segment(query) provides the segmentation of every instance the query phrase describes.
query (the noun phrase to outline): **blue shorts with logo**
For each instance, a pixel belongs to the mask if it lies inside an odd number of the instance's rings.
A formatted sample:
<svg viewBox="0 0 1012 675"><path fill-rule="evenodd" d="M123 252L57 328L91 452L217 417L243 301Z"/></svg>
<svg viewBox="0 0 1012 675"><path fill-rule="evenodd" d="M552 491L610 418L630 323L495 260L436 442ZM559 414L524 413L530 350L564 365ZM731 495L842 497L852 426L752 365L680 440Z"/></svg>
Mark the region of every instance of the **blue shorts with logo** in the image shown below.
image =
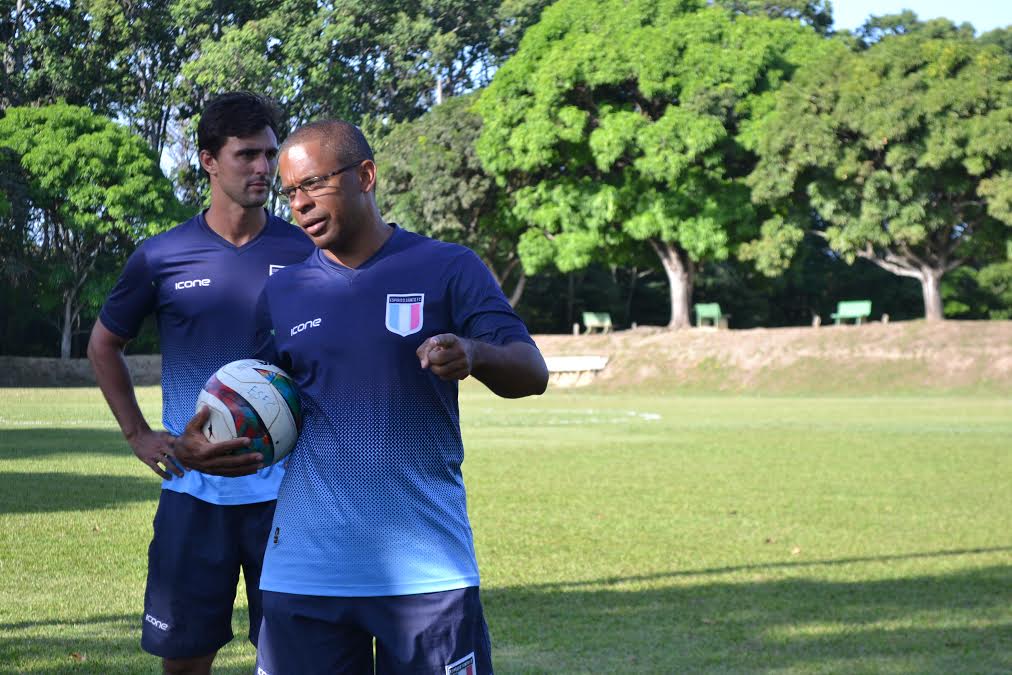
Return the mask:
<svg viewBox="0 0 1012 675"><path fill-rule="evenodd" d="M179 659L199 657L214 653L233 638L231 622L240 569L244 576L249 607L249 639L256 646L262 613L259 581L264 553L275 509L275 501L241 505L219 505L206 502L184 493L162 490L154 522L154 535L149 548L149 561L141 644L145 651L164 658Z"/></svg>
<svg viewBox="0 0 1012 675"><path fill-rule="evenodd" d="M364 597L330 597L263 591L264 613L257 656L257 675L304 675L346 673L350 674L431 673L435 675L492 675L491 646L477 587L414 595ZM373 660L373 640L375 636L375 671Z"/></svg>

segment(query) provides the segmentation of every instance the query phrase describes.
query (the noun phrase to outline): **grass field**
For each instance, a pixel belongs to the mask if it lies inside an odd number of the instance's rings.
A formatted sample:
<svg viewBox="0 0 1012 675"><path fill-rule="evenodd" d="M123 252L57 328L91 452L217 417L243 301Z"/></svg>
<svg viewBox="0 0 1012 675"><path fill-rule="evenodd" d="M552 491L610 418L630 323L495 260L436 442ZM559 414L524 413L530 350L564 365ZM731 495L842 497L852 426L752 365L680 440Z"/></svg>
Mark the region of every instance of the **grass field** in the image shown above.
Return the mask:
<svg viewBox="0 0 1012 675"><path fill-rule="evenodd" d="M765 398L729 396L660 397L554 391L539 399L503 402L468 384L462 390L469 506L483 578L483 593L499 673L735 672L852 673L1004 673L1012 671L1012 402L1006 398L932 397ZM0 673L157 673L159 664L138 647L147 544L159 482L125 447L96 389L0 389ZM253 648L238 638L219 655L217 673L249 673L253 663ZM146 387L139 392L149 419L158 419L158 390ZM246 617L242 599L235 617L237 635Z"/></svg>

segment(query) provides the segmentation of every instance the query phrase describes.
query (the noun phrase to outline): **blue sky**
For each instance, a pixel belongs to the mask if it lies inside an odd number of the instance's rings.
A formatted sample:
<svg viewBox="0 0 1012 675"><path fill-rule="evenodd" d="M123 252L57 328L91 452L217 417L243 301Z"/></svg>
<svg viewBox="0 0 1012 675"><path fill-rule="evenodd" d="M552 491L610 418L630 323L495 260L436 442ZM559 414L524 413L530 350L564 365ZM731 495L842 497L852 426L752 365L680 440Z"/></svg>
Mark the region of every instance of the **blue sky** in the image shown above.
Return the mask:
<svg viewBox="0 0 1012 675"><path fill-rule="evenodd" d="M836 30L848 30L856 28L862 24L870 14L880 15L897 13L904 9L911 9L923 20L942 17L952 20L956 23L969 22L975 27L978 33L986 32L995 28L1012 25L1012 0L831 0L833 6L834 26Z"/></svg>

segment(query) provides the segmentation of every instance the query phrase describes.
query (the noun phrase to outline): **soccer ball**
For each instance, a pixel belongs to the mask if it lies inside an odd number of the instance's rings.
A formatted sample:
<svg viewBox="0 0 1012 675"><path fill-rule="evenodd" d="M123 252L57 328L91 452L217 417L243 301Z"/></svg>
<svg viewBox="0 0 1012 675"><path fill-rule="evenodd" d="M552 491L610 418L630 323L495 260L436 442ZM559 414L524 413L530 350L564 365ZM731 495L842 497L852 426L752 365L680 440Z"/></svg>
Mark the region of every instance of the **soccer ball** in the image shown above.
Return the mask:
<svg viewBox="0 0 1012 675"><path fill-rule="evenodd" d="M302 425L301 401L291 377L278 367L262 360L244 359L225 364L207 381L197 400L197 410L206 405L211 413L202 431L210 442L218 442L239 437L251 438L251 443L243 452L262 452L265 465L273 464L288 455L294 447Z"/></svg>

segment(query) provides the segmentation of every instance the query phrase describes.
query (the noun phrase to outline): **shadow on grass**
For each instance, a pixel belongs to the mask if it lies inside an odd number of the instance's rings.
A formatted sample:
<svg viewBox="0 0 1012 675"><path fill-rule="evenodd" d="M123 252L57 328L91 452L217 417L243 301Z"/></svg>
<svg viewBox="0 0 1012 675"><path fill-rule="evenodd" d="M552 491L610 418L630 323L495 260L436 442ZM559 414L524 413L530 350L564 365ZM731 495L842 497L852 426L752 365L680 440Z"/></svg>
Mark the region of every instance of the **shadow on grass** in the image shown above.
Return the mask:
<svg viewBox="0 0 1012 675"><path fill-rule="evenodd" d="M547 586L496 588L482 591L493 638L497 673L723 673L790 672L999 673L1012 669L1012 632L1009 625L1009 608L1012 603L1012 567L1000 565L939 574L870 581L827 581L801 577L768 579L755 575L745 581L694 580L672 574L672 587L636 589L636 580L610 580L630 588L605 588ZM113 615L84 621L0 623L0 663L14 664L14 672L49 673L157 673L157 663L138 649L138 617ZM215 673L249 673L252 660L231 647ZM237 611L237 626L247 619ZM72 653L87 657L76 663Z"/></svg>
<svg viewBox="0 0 1012 675"><path fill-rule="evenodd" d="M132 457L132 452L119 430L107 430L84 428L32 428L30 429L5 429L0 436L0 460L23 459L32 459L60 454L107 454L119 457Z"/></svg>
<svg viewBox="0 0 1012 675"><path fill-rule="evenodd" d="M141 611L135 614L115 614L95 616L83 621L55 620L0 623L0 673L62 674L67 673L121 674L162 673L161 660L143 651L140 646ZM241 654L248 648L247 635L248 610L244 607L235 609L233 620L235 638L219 652L213 671L217 675L250 675L254 666L253 657Z"/></svg>
<svg viewBox="0 0 1012 675"><path fill-rule="evenodd" d="M17 514L88 510L109 507L131 502L157 501L161 485L156 476L152 479L127 476L84 475L72 473L48 472L0 472L0 514Z"/></svg>
<svg viewBox="0 0 1012 675"><path fill-rule="evenodd" d="M674 580L681 577L708 576L762 570L793 569L843 566L860 563L892 562L922 559L939 559L997 553L1012 553L1012 546L984 547L926 552L916 552L888 555L779 562L766 562L749 565L730 566L673 571L653 574L618 577L608 577L603 579L566 582L556 582L536 585L532 588L563 590L574 589L583 586L599 586L653 581Z"/></svg>
<svg viewBox="0 0 1012 675"><path fill-rule="evenodd" d="M764 579L758 572L745 582L693 581L678 573L670 575L673 586L638 591L638 579L612 579L598 585L629 584L628 588L596 588L569 585L484 589L482 594L497 654L497 669L500 673L529 672L761 672L766 671L947 673L1012 671L1012 566L992 566L948 574L873 581L827 581L808 578Z"/></svg>

